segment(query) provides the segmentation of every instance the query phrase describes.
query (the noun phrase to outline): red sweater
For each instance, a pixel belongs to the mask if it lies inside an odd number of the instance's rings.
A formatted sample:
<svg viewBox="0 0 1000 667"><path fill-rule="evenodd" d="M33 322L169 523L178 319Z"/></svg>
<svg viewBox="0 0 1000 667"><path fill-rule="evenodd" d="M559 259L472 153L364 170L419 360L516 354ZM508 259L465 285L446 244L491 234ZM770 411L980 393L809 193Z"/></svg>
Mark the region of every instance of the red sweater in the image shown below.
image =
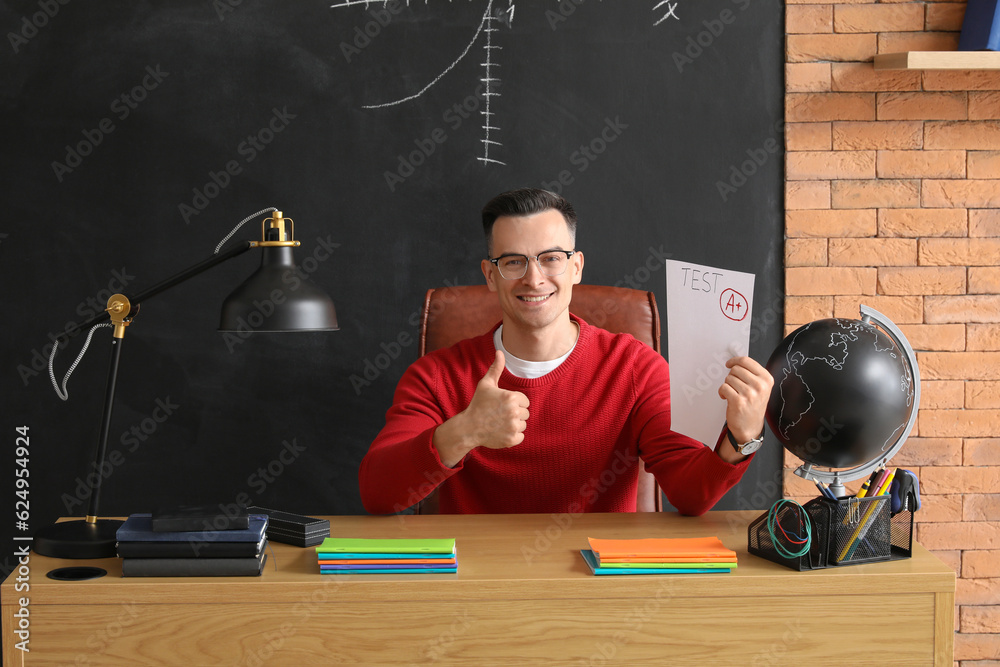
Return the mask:
<svg viewBox="0 0 1000 667"><path fill-rule="evenodd" d="M499 383L501 388L524 393L530 401L530 413L522 444L506 449L475 448L454 469L443 466L431 441L436 427L468 406L478 383L494 360L493 331L419 358L401 377L385 424L360 465L360 491L365 508L372 514L396 513L416 504L440 484L439 500L441 513L530 513L635 512L639 457L656 477L667 498L683 514L698 515L708 511L742 476L750 459L735 466L724 461L708 446L671 431L668 364L658 353L629 335L615 335L574 318L580 325L579 341L570 355L556 370L536 379L517 378L505 369Z"/></svg>

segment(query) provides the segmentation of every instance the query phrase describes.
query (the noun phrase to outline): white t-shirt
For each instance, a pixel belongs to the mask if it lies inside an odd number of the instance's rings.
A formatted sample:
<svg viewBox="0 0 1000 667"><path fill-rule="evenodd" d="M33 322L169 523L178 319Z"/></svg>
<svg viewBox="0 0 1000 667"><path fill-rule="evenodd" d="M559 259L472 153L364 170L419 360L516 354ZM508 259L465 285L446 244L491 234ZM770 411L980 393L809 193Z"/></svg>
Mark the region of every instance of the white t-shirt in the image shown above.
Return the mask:
<svg viewBox="0 0 1000 667"><path fill-rule="evenodd" d="M520 359L510 354L504 347L502 343L502 332L503 324L494 333L494 340L495 348L505 354L505 368L517 377L525 379L534 379L545 375L555 369L566 360L575 348L576 341L567 353L555 359L546 361L529 361Z"/></svg>

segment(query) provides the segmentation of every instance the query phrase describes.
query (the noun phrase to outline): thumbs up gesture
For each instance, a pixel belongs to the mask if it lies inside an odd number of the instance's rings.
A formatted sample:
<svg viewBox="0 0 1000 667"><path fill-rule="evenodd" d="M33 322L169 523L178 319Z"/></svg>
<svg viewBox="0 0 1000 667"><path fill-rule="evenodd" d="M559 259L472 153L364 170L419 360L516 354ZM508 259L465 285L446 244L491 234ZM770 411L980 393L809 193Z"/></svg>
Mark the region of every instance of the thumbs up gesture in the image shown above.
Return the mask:
<svg viewBox="0 0 1000 667"><path fill-rule="evenodd" d="M449 467L454 467L473 449L480 446L496 449L514 447L522 442L528 416L529 399L523 393L501 389L498 384L505 366L505 359L502 352L497 351L494 361L478 384L468 407L445 422L437 428L433 437L433 444L437 449L442 462Z"/></svg>
<svg viewBox="0 0 1000 667"><path fill-rule="evenodd" d="M497 449L512 447L521 443L524 438L524 431L527 425L529 400L523 393L501 389L498 384L505 366L505 357L498 349L493 363L479 382L472 400L464 413L468 420L469 435L481 446Z"/></svg>

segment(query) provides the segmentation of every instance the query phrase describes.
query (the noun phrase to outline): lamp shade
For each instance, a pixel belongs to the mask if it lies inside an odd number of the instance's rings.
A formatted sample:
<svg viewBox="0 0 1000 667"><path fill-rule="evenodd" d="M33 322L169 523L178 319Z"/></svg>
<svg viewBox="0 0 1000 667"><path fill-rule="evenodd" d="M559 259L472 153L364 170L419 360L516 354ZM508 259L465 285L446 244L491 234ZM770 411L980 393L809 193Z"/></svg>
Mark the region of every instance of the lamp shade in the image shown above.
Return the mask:
<svg viewBox="0 0 1000 667"><path fill-rule="evenodd" d="M327 331L339 330L334 304L326 293L303 276L295 266L291 246L264 246L262 250L262 260L259 269L231 293L223 303L219 331L248 332Z"/></svg>

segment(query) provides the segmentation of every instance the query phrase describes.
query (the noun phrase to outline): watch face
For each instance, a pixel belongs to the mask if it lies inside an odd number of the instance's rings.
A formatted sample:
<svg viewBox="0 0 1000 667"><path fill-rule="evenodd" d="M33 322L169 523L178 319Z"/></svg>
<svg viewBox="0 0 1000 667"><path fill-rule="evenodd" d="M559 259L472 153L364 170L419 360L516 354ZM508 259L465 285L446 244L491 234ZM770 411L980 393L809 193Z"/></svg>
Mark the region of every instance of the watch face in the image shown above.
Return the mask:
<svg viewBox="0 0 1000 667"><path fill-rule="evenodd" d="M740 453L744 455L749 455L755 452L761 448L762 444L762 440L753 440L737 448Z"/></svg>

